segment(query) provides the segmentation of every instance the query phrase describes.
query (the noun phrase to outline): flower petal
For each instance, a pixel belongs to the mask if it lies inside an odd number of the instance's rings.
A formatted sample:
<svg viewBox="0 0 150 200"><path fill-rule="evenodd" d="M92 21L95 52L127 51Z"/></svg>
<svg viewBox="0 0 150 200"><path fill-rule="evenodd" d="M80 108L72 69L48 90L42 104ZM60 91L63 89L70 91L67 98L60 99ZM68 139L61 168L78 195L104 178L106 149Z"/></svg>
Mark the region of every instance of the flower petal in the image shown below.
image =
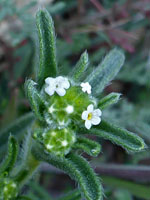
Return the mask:
<svg viewBox="0 0 150 200"><path fill-rule="evenodd" d="M49 85L53 85L55 82L55 78L49 77L45 79L45 83Z"/></svg>
<svg viewBox="0 0 150 200"><path fill-rule="evenodd" d="M90 120L86 120L85 123L85 127L88 129L90 129L92 125Z"/></svg>
<svg viewBox="0 0 150 200"><path fill-rule="evenodd" d="M91 89L88 89L87 92L89 94L91 94Z"/></svg>
<svg viewBox="0 0 150 200"><path fill-rule="evenodd" d="M83 82L79 85L82 87L84 87L85 84Z"/></svg>
<svg viewBox="0 0 150 200"><path fill-rule="evenodd" d="M55 89L57 90L55 90L59 96L63 96L67 93L66 92L64 88L59 88L61 87L57 88Z"/></svg>
<svg viewBox="0 0 150 200"><path fill-rule="evenodd" d="M82 119L85 120L87 119L89 112L87 111L83 111L82 115Z"/></svg>
<svg viewBox="0 0 150 200"><path fill-rule="evenodd" d="M91 94L91 85L87 82L83 83L81 83L80 86L82 87L82 91L84 92L88 92L86 93Z"/></svg>
<svg viewBox="0 0 150 200"><path fill-rule="evenodd" d="M65 87L63 88L68 89L70 86L70 84L67 78L64 78L64 81L62 83L62 87Z"/></svg>
<svg viewBox="0 0 150 200"><path fill-rule="evenodd" d="M45 90L46 93L51 96L53 95L55 91L54 88L48 87L46 87Z"/></svg>
<svg viewBox="0 0 150 200"><path fill-rule="evenodd" d="M101 122L101 118L99 117L94 117L91 119L91 123L94 125L97 125Z"/></svg>
<svg viewBox="0 0 150 200"><path fill-rule="evenodd" d="M93 104L90 104L87 108L88 113L89 112L93 112L94 107Z"/></svg>
<svg viewBox="0 0 150 200"><path fill-rule="evenodd" d="M101 116L102 115L102 111L100 109L96 109L93 111L93 115L96 116Z"/></svg>

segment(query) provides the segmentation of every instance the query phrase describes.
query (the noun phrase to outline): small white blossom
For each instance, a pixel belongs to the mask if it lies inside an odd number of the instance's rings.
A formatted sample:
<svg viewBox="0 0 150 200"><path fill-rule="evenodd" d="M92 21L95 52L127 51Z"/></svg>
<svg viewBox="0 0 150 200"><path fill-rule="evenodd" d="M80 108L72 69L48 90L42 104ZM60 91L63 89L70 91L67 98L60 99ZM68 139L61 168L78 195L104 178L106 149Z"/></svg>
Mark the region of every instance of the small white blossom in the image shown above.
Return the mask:
<svg viewBox="0 0 150 200"><path fill-rule="evenodd" d="M82 115L82 119L85 120L85 127L88 129L90 129L92 125L97 125L101 122L101 118L99 117L103 114L102 113L100 109L95 109L94 111L94 107L91 103L87 108L87 110L85 111L83 111Z"/></svg>
<svg viewBox="0 0 150 200"><path fill-rule="evenodd" d="M70 105L69 104L66 108L66 112L69 114L73 113L74 109L74 107Z"/></svg>
<svg viewBox="0 0 150 200"><path fill-rule="evenodd" d="M64 147L68 145L68 143L65 139L63 142L62 140L62 146L64 146Z"/></svg>
<svg viewBox="0 0 150 200"><path fill-rule="evenodd" d="M49 77L45 79L45 83L47 84L47 88L46 86L45 91L48 95L52 96L55 92L60 96L64 96L66 93L66 88L67 90L70 86L70 84L67 78L60 76L59 76L55 78Z"/></svg>
<svg viewBox="0 0 150 200"><path fill-rule="evenodd" d="M87 82L85 83L81 83L80 86L82 87L82 91L84 92L88 92L86 93L91 94L91 85Z"/></svg>

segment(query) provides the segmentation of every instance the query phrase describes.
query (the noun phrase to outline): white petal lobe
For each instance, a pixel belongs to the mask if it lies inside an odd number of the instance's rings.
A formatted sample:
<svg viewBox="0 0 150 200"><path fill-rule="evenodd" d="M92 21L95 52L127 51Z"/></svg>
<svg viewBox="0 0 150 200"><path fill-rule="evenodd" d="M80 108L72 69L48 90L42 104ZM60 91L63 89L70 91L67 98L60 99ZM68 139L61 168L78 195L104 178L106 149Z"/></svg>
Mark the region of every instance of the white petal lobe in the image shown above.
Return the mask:
<svg viewBox="0 0 150 200"><path fill-rule="evenodd" d="M91 103L87 108L88 112L93 112L94 107Z"/></svg>
<svg viewBox="0 0 150 200"><path fill-rule="evenodd" d="M85 123L85 127L88 129L90 129L92 125L90 120L86 120Z"/></svg>
<svg viewBox="0 0 150 200"><path fill-rule="evenodd" d="M86 111L85 110L82 114L82 119L85 120L86 120L88 116L88 112Z"/></svg>
<svg viewBox="0 0 150 200"><path fill-rule="evenodd" d="M91 121L93 125L97 125L101 122L101 118L97 117L95 117L91 119Z"/></svg>
<svg viewBox="0 0 150 200"><path fill-rule="evenodd" d="M56 91L59 96L64 96L66 93L65 89L63 88L57 88Z"/></svg>

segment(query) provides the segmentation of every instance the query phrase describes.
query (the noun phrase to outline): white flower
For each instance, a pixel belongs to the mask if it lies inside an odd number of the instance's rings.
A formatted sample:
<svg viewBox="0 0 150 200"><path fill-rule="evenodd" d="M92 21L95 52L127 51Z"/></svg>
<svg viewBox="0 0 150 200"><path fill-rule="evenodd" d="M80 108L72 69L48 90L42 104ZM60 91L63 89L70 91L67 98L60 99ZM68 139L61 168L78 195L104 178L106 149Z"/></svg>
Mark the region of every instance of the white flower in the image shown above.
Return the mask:
<svg viewBox="0 0 150 200"><path fill-rule="evenodd" d="M48 95L52 96L55 92L60 96L64 96L66 93L66 88L67 90L70 86L70 84L68 80L68 79L61 76L59 76L55 78L49 77L45 79L45 83L47 84L47 88L46 86L45 91Z"/></svg>
<svg viewBox="0 0 150 200"><path fill-rule="evenodd" d="M87 108L87 110L85 111L83 111L82 115L82 119L85 120L85 127L88 129L90 129L92 125L97 125L101 122L101 118L99 117L103 114L102 113L100 109L95 109L94 111L94 107L91 103Z"/></svg>
<svg viewBox="0 0 150 200"><path fill-rule="evenodd" d="M85 83L81 83L80 86L82 87L82 91L84 92L88 92L86 93L91 94L91 85L87 82Z"/></svg>

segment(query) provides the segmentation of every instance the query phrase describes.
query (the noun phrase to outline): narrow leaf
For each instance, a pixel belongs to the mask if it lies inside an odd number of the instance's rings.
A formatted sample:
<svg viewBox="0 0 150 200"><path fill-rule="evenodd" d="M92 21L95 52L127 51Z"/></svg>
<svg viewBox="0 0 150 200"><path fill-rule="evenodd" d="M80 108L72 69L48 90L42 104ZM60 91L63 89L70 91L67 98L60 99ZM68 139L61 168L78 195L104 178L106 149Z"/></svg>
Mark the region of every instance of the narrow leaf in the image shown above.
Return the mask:
<svg viewBox="0 0 150 200"><path fill-rule="evenodd" d="M95 156L94 157L98 156L98 155L100 152L101 148L100 144L87 138L83 137L79 137L78 136L77 141L74 145L73 148L76 149L81 149L91 156Z"/></svg>
<svg viewBox="0 0 150 200"><path fill-rule="evenodd" d="M86 160L80 156L77 155L73 153L69 153L66 157L61 157L50 154L49 153L49 157L46 153L42 152L42 148L35 146L37 147L33 149L33 153L36 158L37 159L47 162L62 170L68 174L71 178L77 181L80 187L82 193L86 199L87 200L101 200L103 192L101 184L99 179L94 172L92 168L91 168Z"/></svg>
<svg viewBox="0 0 150 200"><path fill-rule="evenodd" d="M110 94L101 99L98 103L98 107L101 109L104 109L113 104L117 103L120 99L121 94L119 93L110 93Z"/></svg>
<svg viewBox="0 0 150 200"><path fill-rule="evenodd" d="M70 78L71 76L75 82L76 80L77 82L81 80L80 79L86 70L88 66L89 63L88 58L88 54L86 50L81 56L80 59L70 74Z"/></svg>
<svg viewBox="0 0 150 200"><path fill-rule="evenodd" d="M109 83L111 81L112 81L117 74L120 70L124 62L125 58L123 53L122 52L122 51L116 49L112 49L114 50L110 51L108 55L106 55L106 56L101 64L86 78L86 81L90 83L92 87L93 94L95 95L99 95L103 90Z"/></svg>
<svg viewBox="0 0 150 200"><path fill-rule="evenodd" d="M25 82L25 87L26 95L30 103L32 110L35 114L38 119L41 120L43 119L43 116L42 116L44 108L44 103L41 96L40 95L36 87L37 84L32 80L30 80L30 79Z"/></svg>
<svg viewBox="0 0 150 200"><path fill-rule="evenodd" d="M81 133L90 133L111 141L111 142L121 146L125 149L130 152L137 152L143 150L146 146L142 138L141 138L135 134L126 130L126 129L121 128L114 125L103 120L102 120L100 124L100 125L94 127L89 130L85 129L86 128L81 129Z"/></svg>
<svg viewBox="0 0 150 200"><path fill-rule="evenodd" d="M58 199L59 200L81 200L81 195L79 190L74 190L70 192L64 196Z"/></svg>
<svg viewBox="0 0 150 200"><path fill-rule="evenodd" d="M41 87L44 83L45 78L50 77L55 77L57 72L56 52L55 35L54 26L53 21L51 17L47 11L43 9L44 10L40 10L37 12L36 19L38 32L40 47L40 64L37 77L37 81L40 86Z"/></svg>
<svg viewBox="0 0 150 200"><path fill-rule="evenodd" d="M16 140L13 136L11 136L9 137L8 146L8 152L6 157L0 167L0 174L4 173L4 172L9 174L12 169L14 166L17 158L18 152L18 144Z"/></svg>

